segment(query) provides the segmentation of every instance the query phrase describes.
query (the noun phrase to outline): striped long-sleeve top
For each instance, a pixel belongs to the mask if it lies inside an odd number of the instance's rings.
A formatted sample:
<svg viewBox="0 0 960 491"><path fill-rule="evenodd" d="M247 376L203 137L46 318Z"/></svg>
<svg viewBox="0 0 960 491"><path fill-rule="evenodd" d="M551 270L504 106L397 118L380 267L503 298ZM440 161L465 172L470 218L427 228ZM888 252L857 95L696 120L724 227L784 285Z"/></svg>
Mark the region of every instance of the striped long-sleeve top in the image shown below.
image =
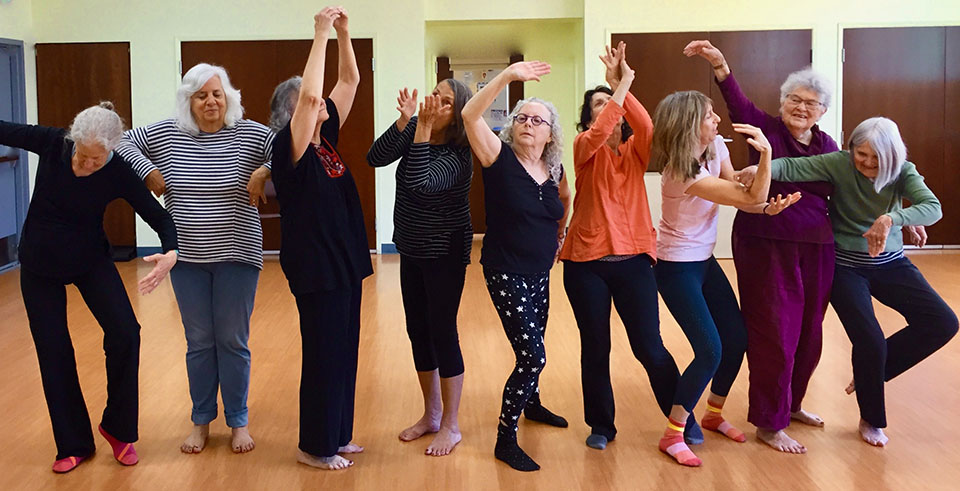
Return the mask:
<svg viewBox="0 0 960 491"><path fill-rule="evenodd" d="M371 166L382 167L400 159L396 174L396 196L393 239L399 253L418 259L435 259L448 254L451 247L451 238L454 233L463 234L463 264L469 264L472 239L472 230L469 197L472 174L472 160L469 147L449 144L432 145L428 142L413 143L418 118L413 117L401 133L394 123L375 141L368 152L367 159Z"/></svg>
<svg viewBox="0 0 960 491"><path fill-rule="evenodd" d="M257 208L250 205L246 186L252 173L263 164L269 168L274 135L267 127L251 120L240 120L232 127L225 127L218 132L192 135L177 128L175 119L168 119L144 127L128 130L116 150L132 167L142 180L153 170L160 170L166 184L164 202L178 228L180 261L202 263L236 261L262 268L262 229Z"/></svg>

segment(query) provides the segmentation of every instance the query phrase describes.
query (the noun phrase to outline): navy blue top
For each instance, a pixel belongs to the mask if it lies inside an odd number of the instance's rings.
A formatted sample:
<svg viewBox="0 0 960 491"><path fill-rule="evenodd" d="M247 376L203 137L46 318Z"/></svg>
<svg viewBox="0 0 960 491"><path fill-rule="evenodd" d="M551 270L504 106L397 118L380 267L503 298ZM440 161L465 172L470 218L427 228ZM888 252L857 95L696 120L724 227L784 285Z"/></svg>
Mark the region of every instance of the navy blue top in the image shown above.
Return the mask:
<svg viewBox="0 0 960 491"><path fill-rule="evenodd" d="M110 247L103 226L103 215L108 204L116 198L125 199L159 236L164 252L177 249L177 233L173 219L151 194L123 158L116 153L96 172L84 177L76 176L72 168L73 142L66 139L66 131L58 128L19 124L0 121L0 144L24 149L40 156L33 193L19 245L19 259L24 269L42 276L69 280L88 271L101 261L111 260Z"/></svg>
<svg viewBox="0 0 960 491"><path fill-rule="evenodd" d="M541 185L533 179L519 161L511 147L502 142L500 154L491 166L483 168L486 226L480 262L486 267L504 272L524 274L544 273L550 270L553 264L558 245L557 233L564 211L559 195L558 184L549 178Z"/></svg>
<svg viewBox="0 0 960 491"><path fill-rule="evenodd" d="M360 199L354 179L336 149L339 132L339 115L333 100L327 99L325 104L330 117L321 126L321 145L310 144L294 168L291 154L292 137L289 123L278 133L273 145L272 178L276 188L281 217L281 236L280 263L294 295L324 291L356 285L373 273Z"/></svg>

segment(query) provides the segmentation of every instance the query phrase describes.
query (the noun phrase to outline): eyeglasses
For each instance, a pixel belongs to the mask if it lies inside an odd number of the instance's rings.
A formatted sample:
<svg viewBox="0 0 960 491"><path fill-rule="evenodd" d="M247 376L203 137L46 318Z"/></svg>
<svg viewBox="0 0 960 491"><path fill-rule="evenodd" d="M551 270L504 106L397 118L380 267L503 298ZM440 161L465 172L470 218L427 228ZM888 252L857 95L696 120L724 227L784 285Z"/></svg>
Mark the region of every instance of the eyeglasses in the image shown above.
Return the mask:
<svg viewBox="0 0 960 491"><path fill-rule="evenodd" d="M534 126L539 126L543 124L547 124L549 126L551 123L541 117L536 115L532 116L523 113L519 113L513 117L514 121L519 124L523 124L529 121Z"/></svg>
<svg viewBox="0 0 960 491"><path fill-rule="evenodd" d="M819 101L810 99L811 100L803 99L798 96L792 94L788 95L786 99L794 105L798 106L802 105L810 109L818 109L824 105Z"/></svg>

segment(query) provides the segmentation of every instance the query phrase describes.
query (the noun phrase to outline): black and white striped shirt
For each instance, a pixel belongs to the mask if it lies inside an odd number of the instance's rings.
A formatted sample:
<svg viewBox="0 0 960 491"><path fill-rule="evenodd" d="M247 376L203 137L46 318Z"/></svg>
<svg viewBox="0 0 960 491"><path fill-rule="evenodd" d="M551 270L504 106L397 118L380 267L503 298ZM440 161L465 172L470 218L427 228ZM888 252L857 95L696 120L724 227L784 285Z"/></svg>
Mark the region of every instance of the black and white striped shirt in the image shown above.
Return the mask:
<svg viewBox="0 0 960 491"><path fill-rule="evenodd" d="M463 264L469 264L472 241L472 230L469 197L473 169L470 148L448 144L442 145L432 145L427 142L413 143L417 122L414 116L401 133L394 123L374 142L367 155L368 162L375 167L382 167L400 159L396 174L397 181L393 239L399 253L418 259L434 259L449 254L452 233L463 233Z"/></svg>
<svg viewBox="0 0 960 491"><path fill-rule="evenodd" d="M835 258L836 264L848 267L858 268L856 267L864 268L877 267L895 261L904 257L903 249L887 252L881 252L877 257L872 257L866 252L845 250L838 248L835 251Z"/></svg>
<svg viewBox="0 0 960 491"><path fill-rule="evenodd" d="M154 170L159 169L166 183L165 206L172 216L178 231L180 260L198 263L236 261L262 268L262 229L257 208L250 205L246 186L252 173L262 165L269 166L274 134L265 126L250 120L240 120L232 127L226 127L215 133L202 133L195 136L178 129L173 118L127 131L116 151L129 162L141 180Z"/></svg>

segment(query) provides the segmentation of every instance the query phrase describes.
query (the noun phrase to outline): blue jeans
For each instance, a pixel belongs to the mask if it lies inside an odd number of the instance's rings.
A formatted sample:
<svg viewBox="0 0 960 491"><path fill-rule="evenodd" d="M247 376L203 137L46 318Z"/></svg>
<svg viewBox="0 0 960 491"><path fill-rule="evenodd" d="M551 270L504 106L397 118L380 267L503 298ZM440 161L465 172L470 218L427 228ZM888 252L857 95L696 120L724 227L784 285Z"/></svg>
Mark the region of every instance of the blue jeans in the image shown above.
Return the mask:
<svg viewBox="0 0 960 491"><path fill-rule="evenodd" d="M943 346L958 332L958 319L953 311L928 283L917 268L906 257L878 267L851 267L836 265L831 302L852 344L852 361L856 393L862 419L878 429L886 427L884 384L909 369ZM876 318L871 297L901 314L907 322L906 326L887 338Z"/></svg>
<svg viewBox="0 0 960 491"><path fill-rule="evenodd" d="M746 328L734 293L726 277L715 258L711 257L705 261L685 262L659 261L654 269L659 291L667 307L680 326L694 351L694 359L681 375L674 398L674 404L680 404L688 411L692 411L709 382L713 380L711 392L723 398L727 395L740 370L746 348Z"/></svg>
<svg viewBox="0 0 960 491"><path fill-rule="evenodd" d="M179 261L171 271L170 276L179 307L187 341L186 364L193 407L191 420L198 425L210 423L218 414L217 399L218 387L221 393L227 425L232 428L246 426L248 421L247 398L249 386L251 358L248 346L250 317L252 313L259 274L257 267L237 262L193 263Z"/></svg>

